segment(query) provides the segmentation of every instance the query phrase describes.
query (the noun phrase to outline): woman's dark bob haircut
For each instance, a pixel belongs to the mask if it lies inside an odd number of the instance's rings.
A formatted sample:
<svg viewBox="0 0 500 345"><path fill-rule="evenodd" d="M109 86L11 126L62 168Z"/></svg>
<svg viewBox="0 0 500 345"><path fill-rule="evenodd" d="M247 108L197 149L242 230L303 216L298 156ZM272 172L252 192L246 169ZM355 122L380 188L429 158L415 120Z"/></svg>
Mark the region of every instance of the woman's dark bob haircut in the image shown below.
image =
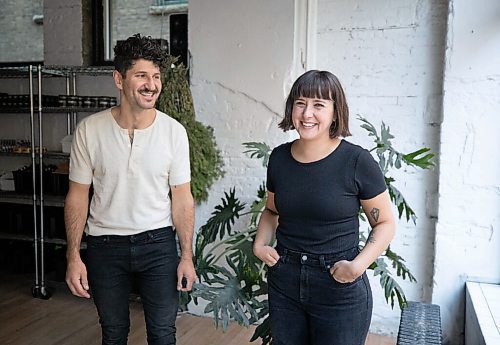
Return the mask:
<svg viewBox="0 0 500 345"><path fill-rule="evenodd" d="M285 131L293 129L292 114L293 106L297 98L301 97L325 99L333 101L334 111L334 121L330 128L330 138L343 137L351 136L348 123L349 117L349 112L345 94L338 78L333 74L327 71L310 70L299 77L294 83L288 96L286 101L285 114L284 119L277 125Z"/></svg>

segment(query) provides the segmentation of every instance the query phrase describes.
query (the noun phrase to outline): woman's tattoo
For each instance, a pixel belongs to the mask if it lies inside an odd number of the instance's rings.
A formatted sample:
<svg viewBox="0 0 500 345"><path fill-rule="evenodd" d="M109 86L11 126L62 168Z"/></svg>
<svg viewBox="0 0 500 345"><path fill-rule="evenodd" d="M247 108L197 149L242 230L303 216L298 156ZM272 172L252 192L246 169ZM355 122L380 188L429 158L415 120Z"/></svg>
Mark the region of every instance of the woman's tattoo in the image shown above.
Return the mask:
<svg viewBox="0 0 500 345"><path fill-rule="evenodd" d="M370 233L367 240L367 243L372 243L372 244L376 242L374 238L374 235L376 231L375 227Z"/></svg>
<svg viewBox="0 0 500 345"><path fill-rule="evenodd" d="M272 214L272 215L277 216L279 215L277 212L267 207L264 209L266 210Z"/></svg>
<svg viewBox="0 0 500 345"><path fill-rule="evenodd" d="M371 215L376 222L377 222L380 214L380 210L377 208L373 208L370 212Z"/></svg>

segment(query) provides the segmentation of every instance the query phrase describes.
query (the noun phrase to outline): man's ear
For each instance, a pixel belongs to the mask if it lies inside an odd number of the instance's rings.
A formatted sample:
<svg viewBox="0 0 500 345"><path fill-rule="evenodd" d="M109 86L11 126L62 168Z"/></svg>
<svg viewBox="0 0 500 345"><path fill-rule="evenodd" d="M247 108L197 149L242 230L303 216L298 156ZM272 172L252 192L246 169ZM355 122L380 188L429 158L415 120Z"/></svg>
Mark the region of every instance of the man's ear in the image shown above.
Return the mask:
<svg viewBox="0 0 500 345"><path fill-rule="evenodd" d="M122 84L123 82L123 78L121 74L121 73L116 70L114 70L113 73L113 77L115 84L119 90L122 90L123 88Z"/></svg>

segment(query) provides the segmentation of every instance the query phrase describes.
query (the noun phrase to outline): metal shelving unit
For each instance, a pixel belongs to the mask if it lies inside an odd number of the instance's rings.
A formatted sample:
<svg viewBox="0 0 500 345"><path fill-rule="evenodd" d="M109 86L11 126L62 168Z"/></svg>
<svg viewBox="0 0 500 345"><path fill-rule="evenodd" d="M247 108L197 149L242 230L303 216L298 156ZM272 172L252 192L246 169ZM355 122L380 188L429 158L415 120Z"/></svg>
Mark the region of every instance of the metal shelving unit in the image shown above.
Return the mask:
<svg viewBox="0 0 500 345"><path fill-rule="evenodd" d="M42 126L44 113L66 113L67 134L71 134L76 126L77 114L82 112L93 113L106 109L101 107L43 107L42 102L42 79L47 78L64 78L66 85L66 95L71 96L77 96L76 83L77 75L98 76L111 76L113 70L112 66L96 67L52 66L30 65L18 67L0 67L0 79L25 78L29 83L29 106L17 107L6 107L0 108L0 113L27 113L30 117L30 129L31 153L0 152L1 156L30 157L32 168L31 174L33 189L31 195L12 192L0 192L0 202L4 203L32 205L33 219L33 236L7 233L0 233L0 239L7 239L23 241L30 241L34 242L35 260L35 279L32 291L33 298L49 299L52 293L51 289L47 287L45 279L45 255L44 251L45 243L54 243L62 245L66 244L65 239L53 238L46 238L44 226L44 206L64 207L64 196L47 195L44 191L43 174L43 158L64 159L69 159L69 154L61 152L44 152L40 150L36 152L36 146L43 147L43 135ZM37 82L37 102L35 103L34 83ZM40 180L37 184L37 173Z"/></svg>

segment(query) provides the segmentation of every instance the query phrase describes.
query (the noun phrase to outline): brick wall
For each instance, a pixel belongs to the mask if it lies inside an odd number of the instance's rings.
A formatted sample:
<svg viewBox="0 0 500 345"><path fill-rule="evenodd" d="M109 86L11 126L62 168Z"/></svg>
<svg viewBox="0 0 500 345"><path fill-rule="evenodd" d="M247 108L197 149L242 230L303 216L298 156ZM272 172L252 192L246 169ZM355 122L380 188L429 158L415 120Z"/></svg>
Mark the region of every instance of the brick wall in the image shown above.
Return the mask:
<svg viewBox="0 0 500 345"><path fill-rule="evenodd" d="M500 120L500 66L496 61L500 53L500 22L498 18L500 3L495 0L483 0L472 2L461 0L450 1L444 77L443 118L440 142L441 150L441 160L439 186L439 218L436 229L436 248L433 302L442 305L443 326L445 331L445 344L462 344L464 331L465 285L466 280L500 284L500 154L498 150L500 146Z"/></svg>
<svg viewBox="0 0 500 345"><path fill-rule="evenodd" d="M361 114L379 128L382 121L388 125L395 136L394 145L403 152L410 152L425 146L439 153L439 133L441 118L441 97L444 49L447 11L446 1L436 1L402 2L397 0L378 2L363 0L354 2L318 0L317 68L330 70L339 77L345 88L350 107L353 137L347 139L371 149L375 145L360 126L356 116ZM407 265L418 280L416 284L400 281L409 299L430 302L432 290L433 242L437 212L436 207L438 170L422 172L412 168L406 168L391 174L396 180L396 187L403 193L418 216L417 225L404 221L399 221L396 235L391 247L407 261ZM385 301L377 278L371 280L375 297L375 308L372 327L383 332L396 332L399 319L399 307L392 311Z"/></svg>
<svg viewBox="0 0 500 345"><path fill-rule="evenodd" d="M169 14L159 15L153 15L149 13L150 6L154 3L151 1L120 0L112 1L112 41L113 47L117 40L122 40L136 33L140 33L144 35L149 35L155 38L161 38L169 40Z"/></svg>

